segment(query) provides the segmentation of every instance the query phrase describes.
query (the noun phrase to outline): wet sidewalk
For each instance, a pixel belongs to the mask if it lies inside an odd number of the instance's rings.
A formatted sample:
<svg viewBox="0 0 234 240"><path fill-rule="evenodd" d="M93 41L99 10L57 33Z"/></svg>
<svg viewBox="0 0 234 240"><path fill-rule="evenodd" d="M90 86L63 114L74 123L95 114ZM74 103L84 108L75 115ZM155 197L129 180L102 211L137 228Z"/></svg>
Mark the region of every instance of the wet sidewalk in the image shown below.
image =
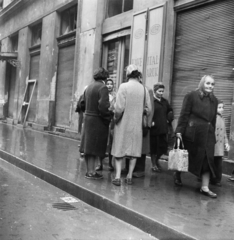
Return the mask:
<svg viewBox="0 0 234 240"><path fill-rule="evenodd" d="M123 183L122 187L117 187L111 184L111 180L114 175L106 170L103 171L104 179L99 181L88 180L84 178L85 172L85 163L79 160L78 141L55 136L45 133L29 130L25 130L12 126L4 124L0 124L0 157L9 162L29 172L93 206L123 220L160 239L199 239L203 240L208 239L217 239L228 240L234 239L234 231L233 227L234 219L234 184L228 182L226 177L223 178L223 186L220 188L211 186L211 190L218 194L218 199L211 199L204 196L199 193L199 184L194 176L190 174L184 174L182 178L184 186L181 188L174 186L171 172L167 171L167 162L162 162L164 169L163 173L154 174L150 170L150 161L147 159L146 172L146 177L134 180L134 185L130 186Z"/></svg>

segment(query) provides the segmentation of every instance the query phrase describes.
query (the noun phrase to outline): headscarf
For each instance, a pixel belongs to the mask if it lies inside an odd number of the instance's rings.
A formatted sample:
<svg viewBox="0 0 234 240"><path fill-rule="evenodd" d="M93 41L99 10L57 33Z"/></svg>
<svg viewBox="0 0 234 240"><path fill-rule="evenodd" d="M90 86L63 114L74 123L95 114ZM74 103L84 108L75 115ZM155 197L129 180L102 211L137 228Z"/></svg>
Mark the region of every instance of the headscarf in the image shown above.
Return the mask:
<svg viewBox="0 0 234 240"><path fill-rule="evenodd" d="M165 86L161 83L163 82L159 82L155 84L154 83L153 89L155 93L158 89L162 88L165 89Z"/></svg>

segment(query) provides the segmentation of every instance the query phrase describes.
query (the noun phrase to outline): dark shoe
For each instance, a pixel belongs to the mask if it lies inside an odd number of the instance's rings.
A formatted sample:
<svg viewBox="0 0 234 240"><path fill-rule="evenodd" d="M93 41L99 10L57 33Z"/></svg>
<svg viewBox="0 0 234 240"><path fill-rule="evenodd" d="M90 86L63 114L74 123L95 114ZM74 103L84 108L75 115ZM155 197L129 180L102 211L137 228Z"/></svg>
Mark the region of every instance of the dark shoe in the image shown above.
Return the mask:
<svg viewBox="0 0 234 240"><path fill-rule="evenodd" d="M234 182L234 177L230 177L229 179L228 177L228 181L230 181Z"/></svg>
<svg viewBox="0 0 234 240"><path fill-rule="evenodd" d="M216 194L209 190L208 192L204 191L201 189L200 188L200 193L211 198L217 198L217 194Z"/></svg>
<svg viewBox="0 0 234 240"><path fill-rule="evenodd" d="M103 166L99 164L95 169L97 171L102 171L103 170Z"/></svg>
<svg viewBox="0 0 234 240"><path fill-rule="evenodd" d="M125 178L125 183L129 185L132 185L133 183L132 178Z"/></svg>
<svg viewBox="0 0 234 240"><path fill-rule="evenodd" d="M158 167L154 166L156 167L152 167L151 169L153 172L157 172L160 173L161 171Z"/></svg>
<svg viewBox="0 0 234 240"><path fill-rule="evenodd" d="M145 176L145 173L143 172L134 172L133 175L134 178L140 178Z"/></svg>
<svg viewBox="0 0 234 240"><path fill-rule="evenodd" d="M121 186L121 181L118 177L118 179L114 179L112 180L112 184L116 185L117 186Z"/></svg>
<svg viewBox="0 0 234 240"><path fill-rule="evenodd" d="M219 182L212 182L211 180L210 184L216 186L221 187L223 185Z"/></svg>
<svg viewBox="0 0 234 240"><path fill-rule="evenodd" d="M103 178L103 175L98 173L93 173L95 174L90 173L86 173L85 178L93 180L98 180Z"/></svg>
<svg viewBox="0 0 234 240"><path fill-rule="evenodd" d="M175 185L178 186L182 186L183 185L181 179L180 175L179 175L175 172L173 176L174 182Z"/></svg>
<svg viewBox="0 0 234 240"><path fill-rule="evenodd" d="M108 169L109 171L113 172L114 171L114 167L113 166L109 166Z"/></svg>

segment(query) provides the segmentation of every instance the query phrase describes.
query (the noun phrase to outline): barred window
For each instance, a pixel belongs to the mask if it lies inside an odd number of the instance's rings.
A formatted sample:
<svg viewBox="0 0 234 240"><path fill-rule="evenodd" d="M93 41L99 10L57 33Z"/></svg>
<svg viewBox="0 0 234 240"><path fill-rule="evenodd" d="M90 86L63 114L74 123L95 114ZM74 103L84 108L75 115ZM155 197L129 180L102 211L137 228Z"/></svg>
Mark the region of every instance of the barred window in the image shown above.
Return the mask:
<svg viewBox="0 0 234 240"><path fill-rule="evenodd" d="M74 6L66 10L61 13L61 35L63 35L73 31L77 28L77 5Z"/></svg>

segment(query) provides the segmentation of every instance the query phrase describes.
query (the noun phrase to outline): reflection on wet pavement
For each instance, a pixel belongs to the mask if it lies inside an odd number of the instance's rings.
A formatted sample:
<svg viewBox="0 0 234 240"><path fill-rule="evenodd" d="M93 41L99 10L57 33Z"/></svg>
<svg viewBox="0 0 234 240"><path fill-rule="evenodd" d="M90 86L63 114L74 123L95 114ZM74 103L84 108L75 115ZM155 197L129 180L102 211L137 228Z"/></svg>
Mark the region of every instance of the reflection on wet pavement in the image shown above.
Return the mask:
<svg viewBox="0 0 234 240"><path fill-rule="evenodd" d="M0 124L0 149L10 153L59 176L72 182L76 183L101 195L106 198L125 206L160 222L174 229L199 239L234 239L234 232L233 228L234 218L234 184L227 182L225 176L223 179L223 186L220 188L211 186L211 190L218 194L218 199L211 199L199 194L199 184L194 176L190 174L183 174L182 179L184 186L181 188L174 186L171 172L166 171L167 166L166 162L162 163L163 173L152 173L150 170L150 163L149 158L146 162L146 175L144 178L134 179L134 185L130 186L123 183L121 187L117 187L111 184L111 180L114 174L107 171L107 165L104 165L104 179L99 181L88 180L84 178L85 170L85 162L79 160L78 141L55 136L44 133L27 130L23 130L16 127Z"/></svg>

